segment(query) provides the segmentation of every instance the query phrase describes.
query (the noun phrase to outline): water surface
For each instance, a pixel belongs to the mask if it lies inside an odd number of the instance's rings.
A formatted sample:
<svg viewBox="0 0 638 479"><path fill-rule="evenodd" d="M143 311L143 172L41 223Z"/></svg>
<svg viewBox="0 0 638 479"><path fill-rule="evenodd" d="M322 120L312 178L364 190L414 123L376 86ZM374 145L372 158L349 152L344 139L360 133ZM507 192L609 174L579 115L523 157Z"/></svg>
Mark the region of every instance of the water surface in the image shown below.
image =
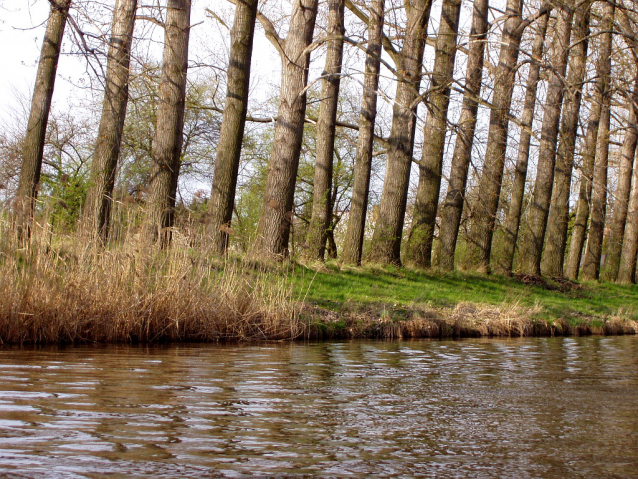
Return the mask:
<svg viewBox="0 0 638 479"><path fill-rule="evenodd" d="M173 477L320 476L324 477L409 476L448 478L547 478L638 477L638 338L634 337L546 338L542 339L384 342L341 342L219 346L211 345L156 347L86 347L35 349L0 349L0 475L12 477Z"/></svg>

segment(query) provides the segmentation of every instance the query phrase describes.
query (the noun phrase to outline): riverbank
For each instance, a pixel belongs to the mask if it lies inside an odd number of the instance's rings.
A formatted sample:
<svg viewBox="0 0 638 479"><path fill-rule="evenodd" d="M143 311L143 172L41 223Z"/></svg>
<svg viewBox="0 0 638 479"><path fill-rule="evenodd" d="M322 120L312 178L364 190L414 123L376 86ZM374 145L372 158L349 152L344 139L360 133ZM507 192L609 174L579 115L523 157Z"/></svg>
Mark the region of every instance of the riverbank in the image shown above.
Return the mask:
<svg viewBox="0 0 638 479"><path fill-rule="evenodd" d="M527 277L508 278L460 273L445 274L391 267L345 267L337 263L306 265L293 263L277 264L232 257L222 261L200 249L176 247L165 252L139 242L129 241L117 248L105 249L80 242L71 237L53 244L43 236L22 250L5 243L0 254L0 343L22 344L138 342L288 340L371 338L434 338L451 337L613 334L636 334L638 330L638 287L599 283L584 284Z"/></svg>

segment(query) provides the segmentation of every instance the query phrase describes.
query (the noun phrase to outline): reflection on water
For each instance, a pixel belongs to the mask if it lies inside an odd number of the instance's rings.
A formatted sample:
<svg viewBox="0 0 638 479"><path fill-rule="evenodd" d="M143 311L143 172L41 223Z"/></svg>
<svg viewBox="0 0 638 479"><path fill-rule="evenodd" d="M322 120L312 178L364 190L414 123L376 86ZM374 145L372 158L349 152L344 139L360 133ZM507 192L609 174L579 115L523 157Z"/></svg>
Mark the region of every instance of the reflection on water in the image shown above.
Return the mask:
<svg viewBox="0 0 638 479"><path fill-rule="evenodd" d="M242 477L247 475L360 477L364 476L497 477L638 477L638 338L633 337L498 340L382 342L336 342L305 344L37 349L0 349L0 476L29 477Z"/></svg>

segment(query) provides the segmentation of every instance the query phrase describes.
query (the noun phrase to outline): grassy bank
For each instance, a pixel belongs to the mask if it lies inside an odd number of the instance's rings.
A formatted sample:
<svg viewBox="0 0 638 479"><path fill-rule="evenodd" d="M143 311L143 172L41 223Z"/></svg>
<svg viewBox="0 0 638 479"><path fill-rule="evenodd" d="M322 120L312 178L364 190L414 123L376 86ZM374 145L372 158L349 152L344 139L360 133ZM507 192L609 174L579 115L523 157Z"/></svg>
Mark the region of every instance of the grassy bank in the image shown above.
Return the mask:
<svg viewBox="0 0 638 479"><path fill-rule="evenodd" d="M638 329L638 286L547 281L536 278L506 278L459 273L439 274L387 267L346 268L338 264L310 265L265 263L240 257L217 259L200 244L195 247L178 246L163 252L131 235L123 243L105 249L89 243L76 236L56 236L36 231L29 246L20 249L7 228L0 233L0 340L2 344L254 340L276 340L372 337L381 338L498 336L637 333Z"/></svg>

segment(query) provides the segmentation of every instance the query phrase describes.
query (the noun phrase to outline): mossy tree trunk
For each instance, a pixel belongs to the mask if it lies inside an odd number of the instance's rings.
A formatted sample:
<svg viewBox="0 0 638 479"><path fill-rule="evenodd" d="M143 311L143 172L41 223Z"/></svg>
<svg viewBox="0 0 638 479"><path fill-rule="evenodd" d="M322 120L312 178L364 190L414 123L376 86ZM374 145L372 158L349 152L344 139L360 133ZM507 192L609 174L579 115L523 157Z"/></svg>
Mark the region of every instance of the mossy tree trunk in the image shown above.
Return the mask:
<svg viewBox="0 0 638 479"><path fill-rule="evenodd" d="M90 182L84 209L83 228L90 237L99 238L104 242L108 240L113 191L129 94L128 90L129 82L130 53L133 36L137 6L137 0L117 0L114 11L112 31L109 46L103 105L98 135L91 167Z"/></svg>
<svg viewBox="0 0 638 479"><path fill-rule="evenodd" d="M427 27L433 0L415 0L411 2L405 2L408 20L403 40L403 48L394 56L397 64L398 81L395 99L384 183L379 208L379 214L374 230L370 252L367 259L371 262L401 264L401 243L406 209L416 123L416 112L420 99L419 87L421 82L423 54L427 36Z"/></svg>
<svg viewBox="0 0 638 479"><path fill-rule="evenodd" d="M23 241L28 240L39 187L47 125L55 83L58 61L65 28L72 0L50 0L50 12L42 46L31 104L29 119L22 149L22 163L14 208L15 218L18 237Z"/></svg>
<svg viewBox="0 0 638 479"><path fill-rule="evenodd" d="M301 148L306 106L306 88L310 55L307 48L312 42L318 4L318 0L294 0L292 8L292 13L287 38L281 39L269 22L263 21L268 36L278 49L282 60L282 82L280 92L280 101L264 195L263 209L258 224L255 251L268 256L281 258L288 255L290 228L294 216L293 201Z"/></svg>
<svg viewBox="0 0 638 479"><path fill-rule="evenodd" d="M447 129L447 115L454 70L461 4L461 0L444 0L442 7L435 51L435 60L427 103L428 112L424 132L424 142L419 169L419 180L414 208L412 223L406 247L406 262L415 266L426 268L431 267L432 249L439 199L445 141Z"/></svg>
<svg viewBox="0 0 638 479"><path fill-rule="evenodd" d="M230 34L231 44L227 76L227 91L215 163L209 208L210 231L213 246L218 253L222 254L228 249L230 226L232 218L247 110L254 32L259 0L237 0L234 21Z"/></svg>
<svg viewBox="0 0 638 479"><path fill-rule="evenodd" d="M377 91L379 83L380 59L382 44L384 8L384 0L372 0L369 17L364 84L362 103L359 119L359 133L357 141L354 174L354 182L350 209L342 257L343 263L357 264L358 266L361 262L370 184L373 151L374 133L377 105Z"/></svg>
<svg viewBox="0 0 638 479"><path fill-rule="evenodd" d="M446 271L453 270L455 253L464 202L467 179L474 138L483 72L485 46L488 28L488 0L475 0L473 8L473 17L468 50L465 89L461 113L457 131L457 136L451 165L450 178L447 193L443 204L440 235L439 268Z"/></svg>
<svg viewBox="0 0 638 479"><path fill-rule="evenodd" d="M151 240L159 241L160 247L167 247L171 240L171 229L174 223L174 210L176 202L177 185L181 163L183 136L190 25L191 0L168 0L165 27L163 66L159 89L156 126L153 144L151 174L146 213L146 221L150 228Z"/></svg>
<svg viewBox="0 0 638 479"><path fill-rule="evenodd" d="M324 261L327 240L332 218L332 185L334 146L342 64L344 39L344 0L329 0L328 31L327 55L323 74L321 101L317 124L316 164L314 173L312 214L306 240L306 257Z"/></svg>

